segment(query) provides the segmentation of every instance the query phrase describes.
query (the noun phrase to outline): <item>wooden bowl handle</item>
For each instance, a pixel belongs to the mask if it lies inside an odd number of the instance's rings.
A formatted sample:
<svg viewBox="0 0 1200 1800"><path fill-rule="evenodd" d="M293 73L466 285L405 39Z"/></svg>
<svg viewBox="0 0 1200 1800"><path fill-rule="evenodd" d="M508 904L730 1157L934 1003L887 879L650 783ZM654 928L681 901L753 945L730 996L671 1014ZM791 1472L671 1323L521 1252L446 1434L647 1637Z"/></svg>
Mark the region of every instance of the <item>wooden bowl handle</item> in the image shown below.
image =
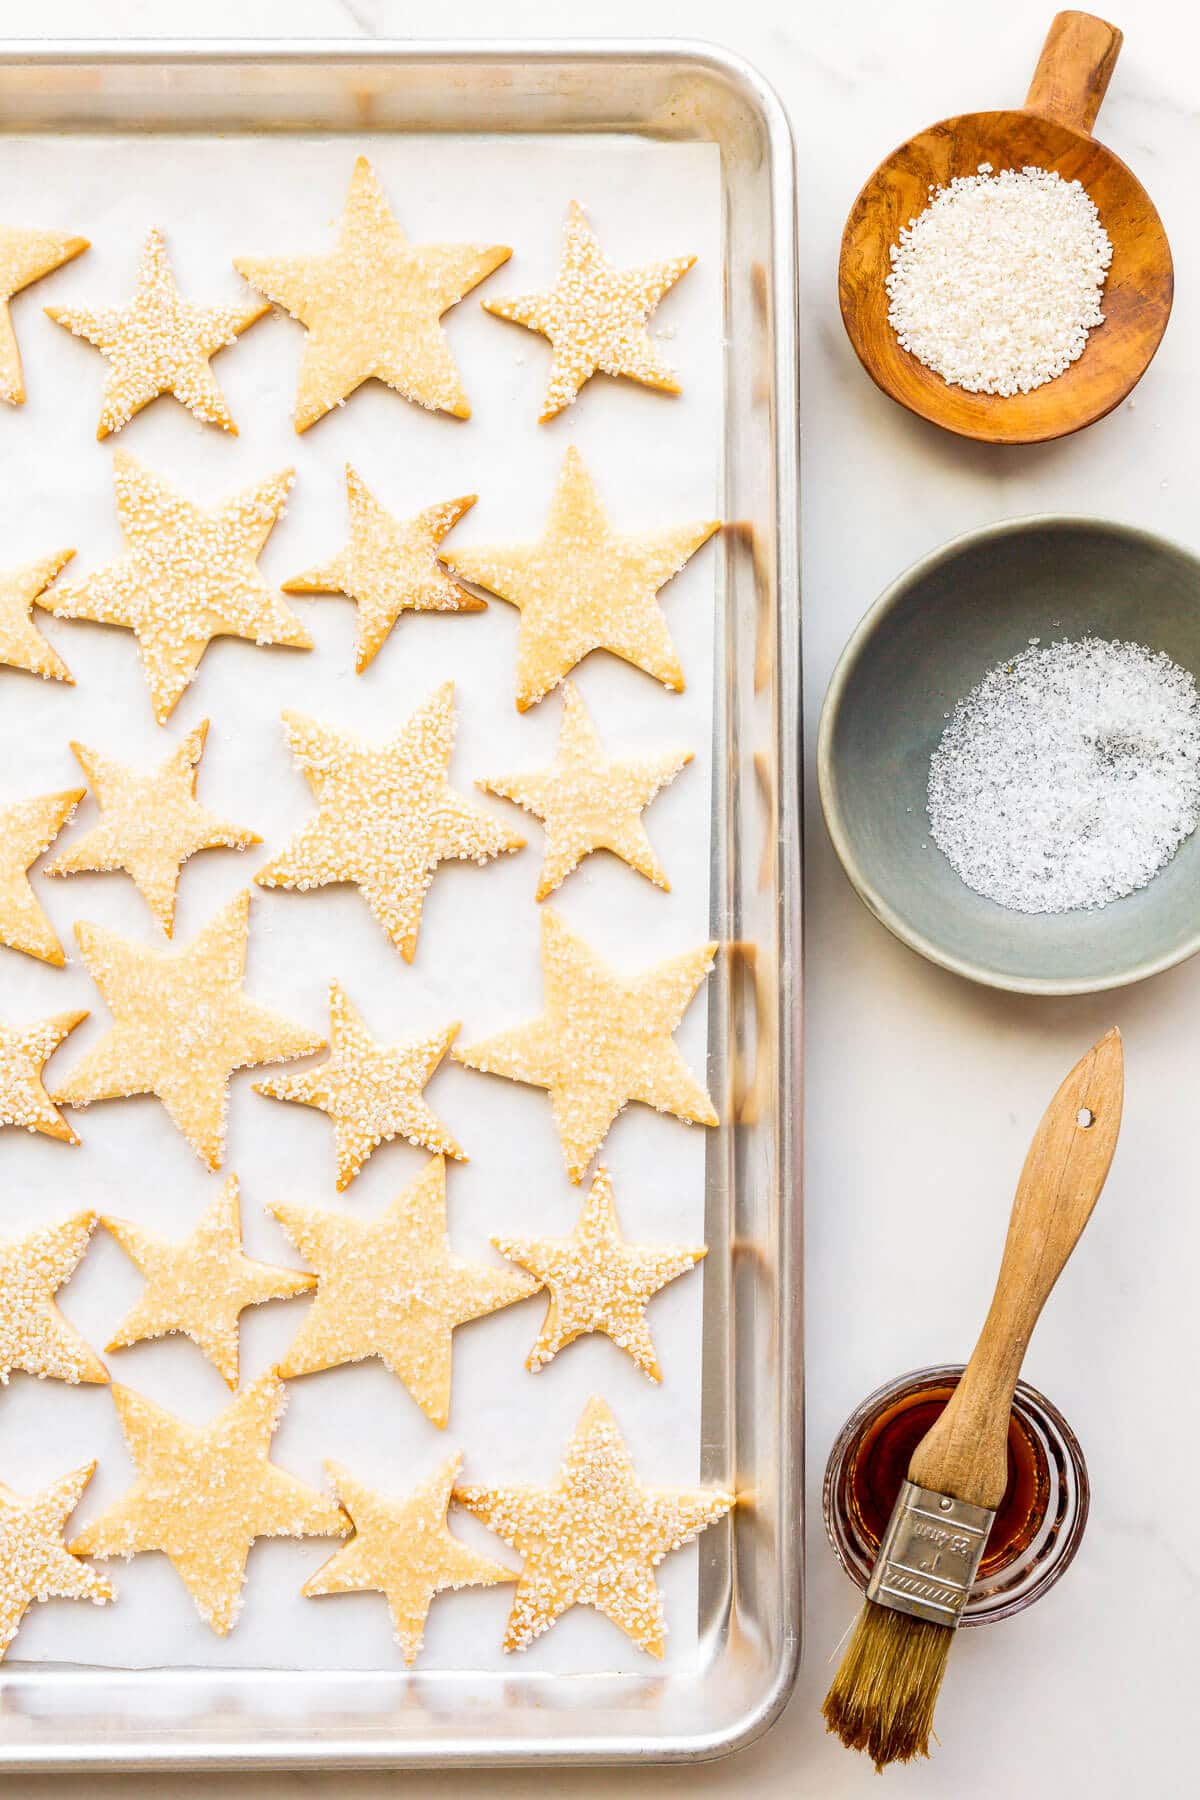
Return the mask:
<svg viewBox="0 0 1200 1800"><path fill-rule="evenodd" d="M1090 136L1110 81L1124 37L1120 29L1091 14L1074 10L1057 13L1051 24L1025 102L1026 109Z"/></svg>

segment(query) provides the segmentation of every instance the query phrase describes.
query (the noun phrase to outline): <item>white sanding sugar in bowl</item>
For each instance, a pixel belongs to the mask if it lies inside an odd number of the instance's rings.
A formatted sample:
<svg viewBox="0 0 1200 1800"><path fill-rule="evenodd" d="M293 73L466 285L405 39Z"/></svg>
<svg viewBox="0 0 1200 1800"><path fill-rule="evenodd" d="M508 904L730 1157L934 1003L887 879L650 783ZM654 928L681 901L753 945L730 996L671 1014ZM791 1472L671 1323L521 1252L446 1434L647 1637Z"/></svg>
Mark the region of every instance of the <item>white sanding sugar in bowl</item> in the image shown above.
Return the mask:
<svg viewBox="0 0 1200 1800"><path fill-rule="evenodd" d="M902 346L949 383L973 392L1006 396L1028 392L1059 376L1084 352L1089 330L1103 322L1100 297L1113 250L1094 203L1080 183L1033 165L993 173L991 163L981 163L977 175L954 178L946 188L931 189L930 205L900 232L900 243L890 248L891 270L884 283L890 300L888 319Z"/></svg>
<svg viewBox="0 0 1200 1800"><path fill-rule="evenodd" d="M1147 885L1200 822L1200 699L1193 676L1165 655L1132 643L1089 637L1030 648L990 672L956 707L931 759L927 797L932 836L967 886L1013 910L1032 914L1100 907Z"/></svg>

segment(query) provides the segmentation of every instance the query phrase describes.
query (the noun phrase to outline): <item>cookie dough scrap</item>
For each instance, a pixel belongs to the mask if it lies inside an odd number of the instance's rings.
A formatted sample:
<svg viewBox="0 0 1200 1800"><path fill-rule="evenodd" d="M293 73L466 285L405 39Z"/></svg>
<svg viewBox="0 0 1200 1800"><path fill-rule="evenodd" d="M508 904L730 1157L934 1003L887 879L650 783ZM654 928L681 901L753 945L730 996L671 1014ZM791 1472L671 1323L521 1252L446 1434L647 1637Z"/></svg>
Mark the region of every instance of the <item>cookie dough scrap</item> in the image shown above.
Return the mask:
<svg viewBox="0 0 1200 1800"><path fill-rule="evenodd" d="M294 419L296 432L303 432L372 377L428 409L468 418L471 410L440 318L510 256L507 246L464 243L408 244L369 160L361 155L355 163L335 249L331 253L287 257L235 259L235 268L258 291L307 327Z"/></svg>
<svg viewBox="0 0 1200 1800"><path fill-rule="evenodd" d="M34 894L27 872L33 863L44 853L70 819L86 790L72 789L0 806L0 943L60 968L66 963L63 948Z"/></svg>
<svg viewBox="0 0 1200 1800"><path fill-rule="evenodd" d="M221 820L195 801L197 774L208 730L208 720L203 720L189 733L152 774L146 774L74 741L71 746L103 815L102 821L76 843L61 851L43 871L50 876L121 870L130 875L167 937L172 937L177 886L183 862L200 851L220 847L242 849L262 841L257 833Z"/></svg>
<svg viewBox="0 0 1200 1800"><path fill-rule="evenodd" d="M525 1557L503 1643L506 1651L524 1650L575 1604L588 1605L605 1615L642 1649L661 1659L667 1630L654 1572L659 1563L736 1505L734 1493L713 1487L678 1488L640 1485L615 1419L603 1399L589 1400L566 1452L558 1480L552 1487L459 1485L452 1497Z"/></svg>
<svg viewBox="0 0 1200 1800"><path fill-rule="evenodd" d="M27 229L0 224L0 401L19 405L25 398L23 372L8 303L15 294L79 255L90 246L87 239L50 230Z"/></svg>
<svg viewBox="0 0 1200 1800"><path fill-rule="evenodd" d="M236 436L236 426L210 368L210 359L271 309L267 302L227 306L200 306L184 299L176 284L161 233L155 228L148 235L140 261L134 298L126 304L88 307L46 308L47 316L100 350L110 363L96 436L99 441L118 431L155 398L168 393L178 400L201 422L217 424Z"/></svg>
<svg viewBox="0 0 1200 1800"><path fill-rule="evenodd" d="M75 554L74 549L67 549L0 575L0 664L73 685L73 678L66 664L32 623L32 609L46 589Z"/></svg>
<svg viewBox="0 0 1200 1800"><path fill-rule="evenodd" d="M420 1652L426 1620L433 1599L446 1591L515 1581L516 1572L476 1552L448 1530L447 1513L451 1492L462 1462L461 1452L448 1457L432 1475L404 1496L395 1500L366 1485L337 1463L326 1462L326 1472L337 1497L354 1524L356 1534L307 1581L300 1592L306 1597L367 1591L383 1593L387 1599L395 1635L406 1665L411 1667Z"/></svg>
<svg viewBox="0 0 1200 1800"><path fill-rule="evenodd" d="M579 451L573 445L567 450L542 539L531 545L467 547L442 554L442 561L454 574L509 602L520 610L516 688L517 710L529 710L593 650L605 649L658 679L668 690L683 691L685 677L656 594L720 528L721 520L711 520L629 536L613 532Z"/></svg>
<svg viewBox="0 0 1200 1800"><path fill-rule="evenodd" d="M306 1104L325 1112L334 1123L337 1164L337 1191L345 1191L378 1144L401 1136L414 1146L465 1161L466 1156L423 1099L423 1089L441 1063L460 1026L456 1022L438 1031L393 1045L381 1045L372 1038L362 1018L337 982L330 982L330 1056L324 1063L255 1084L255 1091L270 1098Z"/></svg>
<svg viewBox="0 0 1200 1800"><path fill-rule="evenodd" d="M63 1531L96 1467L94 1459L28 1498L0 1483L0 1659L10 1646L31 1603L51 1599L85 1599L101 1605L115 1598L114 1588L106 1578L70 1553L63 1542Z"/></svg>
<svg viewBox="0 0 1200 1800"><path fill-rule="evenodd" d="M155 1550L165 1552L189 1591L202 1619L223 1637L238 1620L249 1550L258 1537L345 1536L351 1523L335 1503L269 1460L270 1441L287 1403L283 1383L272 1370L236 1395L219 1415L203 1428L191 1425L128 1388L113 1384L112 1395L138 1478L124 1496L75 1536L68 1549L74 1554L108 1558Z"/></svg>
<svg viewBox="0 0 1200 1800"><path fill-rule="evenodd" d="M25 1027L9 1027L0 1022L0 1127L16 1126L74 1145L81 1141L50 1100L43 1081L43 1067L69 1033L88 1016L87 1011L69 1011L52 1016Z"/></svg>
<svg viewBox="0 0 1200 1800"><path fill-rule="evenodd" d="M243 987L250 895L245 891L218 913L190 944L177 950L160 950L140 945L93 924L77 923L75 932L85 964L113 1013L113 1027L52 1092L55 1104L82 1107L100 1099L156 1094L180 1131L211 1170L220 1167L223 1153L229 1076L238 1069L303 1056L325 1047L325 1041L244 995Z"/></svg>
<svg viewBox="0 0 1200 1800"><path fill-rule="evenodd" d="M426 1416L439 1428L447 1424L451 1393L453 1329L535 1293L539 1284L508 1269L465 1261L450 1250L446 1229L445 1166L441 1157L432 1159L415 1181L371 1221L300 1204L279 1202L268 1208L318 1277L318 1289L297 1337L278 1366L281 1376L290 1378L377 1356L397 1375Z"/></svg>
<svg viewBox="0 0 1200 1800"><path fill-rule="evenodd" d="M440 863L447 860L471 860L481 865L503 853L523 849L526 840L452 790L446 777L455 733L452 681L439 687L393 738L376 746L349 732L290 711L282 715L290 746L318 802L318 813L254 879L262 886L307 889L345 881L357 885L377 919L408 963L414 959L425 894Z"/></svg>
<svg viewBox="0 0 1200 1800"><path fill-rule="evenodd" d="M542 913L542 958L546 1011L537 1019L474 1044L453 1048L453 1059L471 1068L548 1089L570 1180L578 1184L615 1118L629 1101L637 1101L685 1121L715 1126L719 1121L707 1092L688 1070L671 1036L713 964L718 946L713 941L627 978L614 974L552 908Z"/></svg>
<svg viewBox="0 0 1200 1800"><path fill-rule="evenodd" d="M108 1372L77 1331L66 1320L55 1305L56 1291L68 1281L87 1247L98 1218L92 1211L81 1211L53 1226L41 1227L20 1238L0 1238L0 1384L7 1385L13 1369L74 1384L109 1382Z"/></svg>

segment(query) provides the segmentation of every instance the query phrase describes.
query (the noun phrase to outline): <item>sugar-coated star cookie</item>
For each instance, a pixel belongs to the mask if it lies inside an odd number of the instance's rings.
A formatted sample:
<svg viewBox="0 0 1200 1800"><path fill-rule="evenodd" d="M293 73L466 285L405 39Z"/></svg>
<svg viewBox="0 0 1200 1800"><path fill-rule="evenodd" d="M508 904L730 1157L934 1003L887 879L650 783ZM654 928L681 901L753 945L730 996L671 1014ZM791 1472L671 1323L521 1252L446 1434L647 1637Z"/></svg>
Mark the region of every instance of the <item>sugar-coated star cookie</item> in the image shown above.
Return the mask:
<svg viewBox="0 0 1200 1800"><path fill-rule="evenodd" d="M42 1072L44 1065L69 1033L89 1015L86 1011L69 1011L52 1016L25 1027L9 1027L0 1022L0 1127L15 1126L43 1134L70 1144L79 1144L79 1138L52 1103L44 1086Z"/></svg>
<svg viewBox="0 0 1200 1800"><path fill-rule="evenodd" d="M79 255L89 247L87 239L50 230L27 229L0 224L0 401L12 404L23 403L25 394L21 361L12 325L8 303L15 294Z"/></svg>
<svg viewBox="0 0 1200 1800"><path fill-rule="evenodd" d="M39 1377L72 1383L108 1383L108 1372L77 1331L66 1320L55 1305L56 1291L68 1281L87 1247L98 1219L95 1214L84 1210L54 1225L37 1228L21 1238L0 1238L0 1383L6 1385L14 1368Z"/></svg>
<svg viewBox="0 0 1200 1800"><path fill-rule="evenodd" d="M30 1497L21 1496L0 1482L0 1659L6 1653L31 1602L52 1599L86 1599L100 1605L116 1597L110 1581L71 1554L63 1543L63 1531L97 1465L92 1460Z"/></svg>
<svg viewBox="0 0 1200 1800"><path fill-rule="evenodd" d="M76 553L69 548L0 575L0 664L73 685L73 677L63 660L32 623L32 609L45 590Z"/></svg>
<svg viewBox="0 0 1200 1800"><path fill-rule="evenodd" d="M86 790L72 789L0 806L0 943L61 968L65 962L64 951L49 921L34 895L27 871L46 850L71 817Z"/></svg>

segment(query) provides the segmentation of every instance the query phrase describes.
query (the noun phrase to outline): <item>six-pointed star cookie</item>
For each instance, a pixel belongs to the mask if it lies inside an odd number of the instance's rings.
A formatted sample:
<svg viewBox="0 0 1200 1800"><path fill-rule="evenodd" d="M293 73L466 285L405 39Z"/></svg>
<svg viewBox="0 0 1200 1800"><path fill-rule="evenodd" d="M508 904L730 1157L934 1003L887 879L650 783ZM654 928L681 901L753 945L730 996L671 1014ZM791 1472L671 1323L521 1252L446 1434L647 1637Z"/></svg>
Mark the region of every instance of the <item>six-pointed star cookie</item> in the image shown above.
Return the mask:
<svg viewBox="0 0 1200 1800"><path fill-rule="evenodd" d="M468 418L470 410L440 317L512 254L507 246L445 243L417 246L407 243L369 161L360 155L355 164L335 250L323 255L235 259L235 267L256 289L308 327L298 385L295 427L301 433L373 376L424 407Z"/></svg>
<svg viewBox="0 0 1200 1800"><path fill-rule="evenodd" d="M645 386L675 394L680 391L676 375L652 343L645 325L664 295L697 260L691 255L618 271L606 262L580 205L572 201L565 229L563 259L554 288L509 300L486 300L482 303L489 312L546 336L554 350L540 421L548 421L574 401L584 384L599 370L612 376L625 376Z"/></svg>
<svg viewBox="0 0 1200 1800"><path fill-rule="evenodd" d="M255 563L281 511L293 478L290 468L270 477L211 510L198 506L123 450L113 455L116 506L129 548L117 561L87 577L52 588L39 603L57 616L115 625L135 632L157 722L162 725L193 678L212 638L227 634L263 644L311 649L311 638L279 595L268 588Z"/></svg>
<svg viewBox="0 0 1200 1800"><path fill-rule="evenodd" d="M243 986L250 894L243 892L218 914L190 944L178 950L159 950L139 945L92 924L78 922L74 930L86 965L114 1015L113 1027L51 1095L57 1104L83 1106L97 1100L153 1093L160 1099L174 1122L211 1170L219 1167L222 1158L229 1076L237 1069L306 1055L324 1047L324 1040L245 996Z"/></svg>
<svg viewBox="0 0 1200 1800"><path fill-rule="evenodd" d="M150 231L140 261L135 296L127 304L90 307L45 308L50 318L98 348L110 362L96 436L101 440L118 430L159 395L171 394L203 422L215 423L236 436L236 427L210 367L210 358L270 310L268 303L202 307L184 299L177 288L160 231Z"/></svg>
<svg viewBox="0 0 1200 1800"><path fill-rule="evenodd" d="M71 1030L88 1016L87 1011L68 1011L22 1028L7 1027L0 1022L0 1126L17 1126L77 1145L80 1139L51 1102L43 1084L42 1071L44 1065Z"/></svg>
<svg viewBox="0 0 1200 1800"><path fill-rule="evenodd" d="M18 405L26 399L21 362L7 302L18 292L88 249L88 240L54 231L17 228L0 224L0 401Z"/></svg>
<svg viewBox="0 0 1200 1800"><path fill-rule="evenodd" d="M641 1486L614 1418L604 1401L593 1397L587 1405L565 1455L559 1479L553 1487L457 1485L453 1497L525 1557L504 1640L505 1650L523 1650L574 1604L587 1604L607 1616L640 1647L658 1658L663 1654L665 1626L654 1570L661 1561L731 1509L736 1497L724 1489Z"/></svg>
<svg viewBox="0 0 1200 1800"><path fill-rule="evenodd" d="M421 1648L425 1623L432 1600L447 1590L515 1581L515 1572L471 1549L449 1531L446 1517L450 1494L462 1460L459 1452L449 1457L430 1477L401 1499L392 1499L367 1486L338 1464L329 1461L324 1466L337 1497L354 1524L355 1536L337 1551L301 1588L306 1597L364 1591L382 1592L387 1598L395 1634L406 1664L412 1666Z"/></svg>
<svg viewBox="0 0 1200 1800"><path fill-rule="evenodd" d="M127 1493L73 1538L71 1553L107 1558L154 1550L165 1552L191 1594L200 1615L218 1635L225 1635L237 1620L249 1551L259 1537L344 1536L350 1523L337 1505L269 1460L270 1440L286 1404L285 1387L272 1371L238 1394L206 1427L192 1426L140 1395L114 1383L112 1393L129 1451L140 1473Z"/></svg>
<svg viewBox="0 0 1200 1800"><path fill-rule="evenodd" d="M542 901L593 851L606 848L665 891L671 886L641 823L641 812L693 757L691 751L672 751L621 760L609 758L579 693L569 681L563 684L563 711L557 757L545 770L489 778L478 783L484 790L513 801L544 821L545 846L536 899Z"/></svg>
<svg viewBox="0 0 1200 1800"><path fill-rule="evenodd" d="M515 605L520 612L516 690L516 705L522 712L535 704L593 650L604 648L657 678L668 688L681 692L686 683L656 594L684 566L693 553L721 527L718 519L629 536L613 533L580 453L572 446L567 450L542 539L527 546L463 548L441 556L450 571Z"/></svg>
<svg viewBox="0 0 1200 1800"><path fill-rule="evenodd" d="M317 1278L303 1271L270 1265L247 1258L242 1250L238 1179L232 1174L187 1239L175 1243L130 1221L104 1216L101 1221L146 1277L146 1285L138 1301L117 1328L106 1349L113 1351L176 1332L185 1333L215 1366L230 1388L237 1388L239 1365L239 1316L245 1308L274 1299L289 1298L312 1289Z"/></svg>
<svg viewBox="0 0 1200 1800"><path fill-rule="evenodd" d="M49 846L71 817L86 790L72 789L0 806L0 944L21 951L60 968L65 962L64 951L50 923L34 895L27 873L31 865Z"/></svg>
<svg viewBox="0 0 1200 1800"><path fill-rule="evenodd" d="M208 730L208 720L198 723L152 774L145 774L74 741L71 747L103 812L103 820L76 843L59 852L43 873L58 877L78 872L123 870L131 876L166 935L172 936L177 885L182 865L193 854L215 847L244 848L262 841L258 834L223 821L197 803L195 796L198 766Z"/></svg>
<svg viewBox="0 0 1200 1800"><path fill-rule="evenodd" d="M31 622L33 605L76 552L68 549L0 575L0 664L73 685L73 677L62 659Z"/></svg>
<svg viewBox="0 0 1200 1800"><path fill-rule="evenodd" d="M454 583L437 562L438 545L478 498L470 495L436 504L402 522L395 519L380 505L352 466L346 466L351 538L343 550L326 563L318 565L282 584L285 594L343 594L357 604L356 670L360 674L368 667L403 611L473 612L486 609L487 604Z"/></svg>
<svg viewBox="0 0 1200 1800"><path fill-rule="evenodd" d="M14 1369L71 1383L108 1383L109 1375L101 1362L56 1307L54 1295L67 1282L86 1249L98 1219L93 1212L80 1212L52 1226L39 1228L18 1239L0 1238L0 1383L6 1385Z"/></svg>
<svg viewBox="0 0 1200 1800"><path fill-rule="evenodd" d="M526 841L455 792L446 780L454 735L453 682L443 684L390 741L374 746L352 733L288 711L283 716L290 746L318 801L318 813L255 878L262 886L304 889L348 881L357 885L378 920L408 963L414 958L425 894L441 861L470 859L482 865L503 852L519 850Z"/></svg>
<svg viewBox="0 0 1200 1800"><path fill-rule="evenodd" d="M400 1135L416 1147L467 1161L464 1153L423 1100L423 1090L443 1058L459 1028L457 1021L439 1031L393 1045L377 1044L337 981L330 982L330 1057L322 1064L255 1084L257 1092L276 1099L303 1103L326 1112L334 1123L337 1158L337 1191L344 1192L378 1144Z"/></svg>
<svg viewBox="0 0 1200 1800"><path fill-rule="evenodd" d="M499 1267L468 1262L451 1252L446 1232L445 1165L439 1156L376 1218L368 1221L295 1203L277 1203L268 1208L318 1276L318 1290L296 1338L279 1365L279 1374L289 1378L377 1356L387 1363L433 1423L444 1428L450 1409L453 1329L536 1292L536 1282Z"/></svg>
<svg viewBox="0 0 1200 1800"><path fill-rule="evenodd" d="M579 1182L613 1121L628 1101L635 1100L686 1121L716 1126L718 1120L707 1092L688 1071L671 1035L712 966L718 945L710 942L628 978L616 976L552 908L542 914L542 957L546 1010L538 1019L451 1052L454 1059L468 1067L549 1089L570 1181Z"/></svg>
<svg viewBox="0 0 1200 1800"><path fill-rule="evenodd" d="M0 1659L8 1649L31 1602L54 1598L87 1599L99 1605L114 1598L114 1589L103 1575L74 1558L63 1543L63 1531L97 1465L91 1461L27 1499L0 1482Z"/></svg>

